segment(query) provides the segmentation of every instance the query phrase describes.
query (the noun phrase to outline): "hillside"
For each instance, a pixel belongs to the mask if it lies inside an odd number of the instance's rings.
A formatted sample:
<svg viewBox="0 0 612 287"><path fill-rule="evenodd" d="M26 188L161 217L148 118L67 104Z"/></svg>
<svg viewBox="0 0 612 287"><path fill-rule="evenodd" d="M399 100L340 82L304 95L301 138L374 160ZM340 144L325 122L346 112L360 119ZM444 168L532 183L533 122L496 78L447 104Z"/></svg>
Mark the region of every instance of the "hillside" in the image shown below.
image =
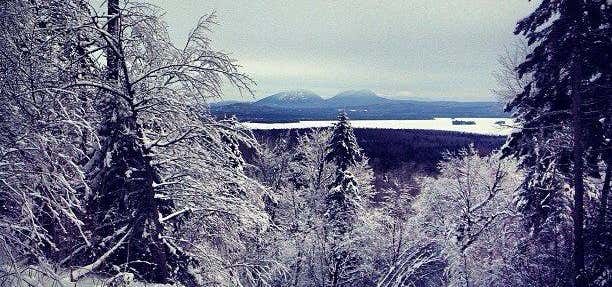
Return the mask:
<svg viewBox="0 0 612 287"><path fill-rule="evenodd" d="M306 90L297 90L291 91L277 93L262 99L252 104L258 106L280 107L289 108L297 108L314 107L318 107L323 105L325 101L322 97L310 91Z"/></svg>
<svg viewBox="0 0 612 287"><path fill-rule="evenodd" d="M326 100L327 107L335 107L340 108L372 106L388 104L395 102L393 100L382 97L370 90L351 90L349 91L342 92L331 98Z"/></svg>

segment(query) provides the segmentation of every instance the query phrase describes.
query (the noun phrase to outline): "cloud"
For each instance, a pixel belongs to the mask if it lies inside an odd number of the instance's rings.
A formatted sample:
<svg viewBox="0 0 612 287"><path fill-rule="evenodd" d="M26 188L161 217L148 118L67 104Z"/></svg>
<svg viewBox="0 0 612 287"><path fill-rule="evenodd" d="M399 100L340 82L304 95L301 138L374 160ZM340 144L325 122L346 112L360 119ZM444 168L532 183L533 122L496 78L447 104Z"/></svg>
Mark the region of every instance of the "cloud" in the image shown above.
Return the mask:
<svg viewBox="0 0 612 287"><path fill-rule="evenodd" d="M537 3L525 1L464 0L444 1L416 0L393 1L353 0L349 1L297 0L292 1L220 0L201 1L193 0L150 0L167 11L166 16L174 40L180 44L200 15L216 11L221 25L214 27L212 36L216 47L231 53L258 84L257 98L276 91L297 88L310 89L327 97L345 89L369 89L397 94L410 90L410 96L435 99L480 100L493 100L489 93L496 83L491 75L496 68L496 58L513 39L512 31L517 20L527 14Z"/></svg>

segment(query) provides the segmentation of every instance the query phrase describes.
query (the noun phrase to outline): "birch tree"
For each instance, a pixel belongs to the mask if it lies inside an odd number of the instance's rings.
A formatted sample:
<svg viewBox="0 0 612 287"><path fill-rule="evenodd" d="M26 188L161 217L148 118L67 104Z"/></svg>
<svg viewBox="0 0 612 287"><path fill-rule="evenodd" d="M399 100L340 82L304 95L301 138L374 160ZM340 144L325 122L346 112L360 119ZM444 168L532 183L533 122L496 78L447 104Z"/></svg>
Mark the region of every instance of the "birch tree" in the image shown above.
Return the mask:
<svg viewBox="0 0 612 287"><path fill-rule="evenodd" d="M421 192L413 204L415 215L411 220L415 227L413 240L425 243L432 242L441 247L441 255L446 263L447 286L515 286L530 285L518 274L514 274L512 260L517 254L514 244L520 240L522 231L513 200L514 195L520 185L521 175L516 170L516 163L508 160L502 160L497 156L480 157L472 148L455 154L447 154L439 165L440 175L436 178L422 178L421 183Z"/></svg>

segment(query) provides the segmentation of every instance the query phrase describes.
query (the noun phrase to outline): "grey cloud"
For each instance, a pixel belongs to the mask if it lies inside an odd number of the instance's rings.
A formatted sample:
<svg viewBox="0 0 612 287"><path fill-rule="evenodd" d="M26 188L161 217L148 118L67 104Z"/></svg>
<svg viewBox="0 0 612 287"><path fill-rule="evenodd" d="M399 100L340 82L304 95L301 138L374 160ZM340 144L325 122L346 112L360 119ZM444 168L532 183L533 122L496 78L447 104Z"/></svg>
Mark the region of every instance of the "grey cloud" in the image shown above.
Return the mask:
<svg viewBox="0 0 612 287"><path fill-rule="evenodd" d="M513 38L512 31L517 20L526 15L536 5L525 0L500 1L492 0L466 0L444 1L419 0L389 1L320 1L316 0L300 1L213 0L209 1L185 0L155 0L150 2L164 9L174 40L181 43L200 15L216 11L220 24L215 28L212 36L216 47L231 53L258 84L256 97L261 97L277 91L298 88L310 89L324 96L330 96L342 90L368 88L381 93L397 96L410 94L420 98L465 100L492 100L489 90L496 84L491 74L496 69L496 57Z"/></svg>

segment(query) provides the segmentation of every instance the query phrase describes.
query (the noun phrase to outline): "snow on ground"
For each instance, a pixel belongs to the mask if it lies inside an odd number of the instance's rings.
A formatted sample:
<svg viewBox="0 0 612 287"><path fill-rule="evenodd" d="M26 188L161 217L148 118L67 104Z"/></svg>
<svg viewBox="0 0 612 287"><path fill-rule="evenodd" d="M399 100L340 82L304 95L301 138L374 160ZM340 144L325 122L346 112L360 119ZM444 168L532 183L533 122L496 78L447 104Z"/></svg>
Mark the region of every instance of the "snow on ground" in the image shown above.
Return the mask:
<svg viewBox="0 0 612 287"><path fill-rule="evenodd" d="M161 284L145 283L136 281L133 274L129 273L121 273L113 277L104 277L94 274L90 274L75 282L71 280L69 271L65 270L49 271L52 269L46 269L41 266L20 267L18 268L0 265L0 286L23 287L178 287L182 285L174 284Z"/></svg>
<svg viewBox="0 0 612 287"><path fill-rule="evenodd" d="M413 129L432 130L453 131L478 134L491 135L509 135L513 129L511 126L513 124L512 119L506 118L436 118L432 120L351 120L351 125L355 128L371 128L394 129ZM319 128L332 126L335 121L302 121L291 123L255 123L247 122L243 124L252 129L287 129L310 128ZM467 121L474 121L475 125L453 125L452 120Z"/></svg>

